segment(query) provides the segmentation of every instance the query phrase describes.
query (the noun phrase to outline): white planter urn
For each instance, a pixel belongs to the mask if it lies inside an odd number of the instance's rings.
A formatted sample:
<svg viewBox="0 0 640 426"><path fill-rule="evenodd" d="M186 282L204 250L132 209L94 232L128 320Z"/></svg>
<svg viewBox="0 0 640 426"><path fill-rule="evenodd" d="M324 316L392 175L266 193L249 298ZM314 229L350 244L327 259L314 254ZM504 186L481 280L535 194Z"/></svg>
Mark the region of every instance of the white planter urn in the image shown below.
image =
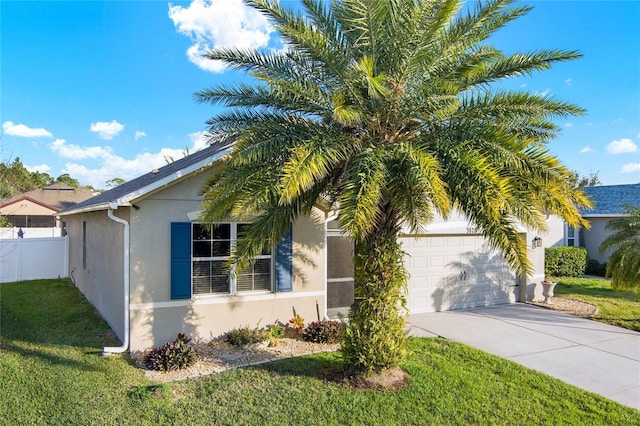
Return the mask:
<svg viewBox="0 0 640 426"><path fill-rule="evenodd" d="M554 282L545 280L541 282L543 289L544 303L547 304L552 304L551 298L555 295L553 291L556 285L556 283Z"/></svg>

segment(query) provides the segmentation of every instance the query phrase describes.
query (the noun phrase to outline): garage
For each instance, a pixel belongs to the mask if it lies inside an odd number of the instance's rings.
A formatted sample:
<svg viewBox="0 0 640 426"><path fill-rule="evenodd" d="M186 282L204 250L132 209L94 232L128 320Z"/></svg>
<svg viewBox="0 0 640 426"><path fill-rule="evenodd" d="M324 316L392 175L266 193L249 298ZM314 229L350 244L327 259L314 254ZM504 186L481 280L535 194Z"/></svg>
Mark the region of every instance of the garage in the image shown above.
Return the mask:
<svg viewBox="0 0 640 426"><path fill-rule="evenodd" d="M406 254L405 265L410 274L407 297L408 307L411 314L469 308L518 302L519 290L517 276L500 253L487 245L485 240L481 235L464 234L456 235L428 235L417 237L413 236L400 238Z"/></svg>

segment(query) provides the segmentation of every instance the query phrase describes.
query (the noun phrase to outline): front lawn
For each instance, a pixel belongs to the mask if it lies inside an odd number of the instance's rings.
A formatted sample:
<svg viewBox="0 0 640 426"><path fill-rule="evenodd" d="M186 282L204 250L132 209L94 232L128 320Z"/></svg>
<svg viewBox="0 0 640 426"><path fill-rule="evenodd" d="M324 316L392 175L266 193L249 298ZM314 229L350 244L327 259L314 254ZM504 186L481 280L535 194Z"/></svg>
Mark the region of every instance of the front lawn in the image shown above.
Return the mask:
<svg viewBox="0 0 640 426"><path fill-rule="evenodd" d="M632 292L614 292L611 287L611 280L600 278L575 278L561 277L552 279L558 283L554 290L554 295L589 303L598 307L598 314L591 319L626 328L640 332L640 298Z"/></svg>
<svg viewBox="0 0 640 426"><path fill-rule="evenodd" d="M326 353L280 361L251 368L238 369L195 380L165 384L150 381L123 356L101 357L102 346L115 344L106 325L67 279L0 284L0 322L2 335L0 361L0 425L44 424L230 424L377 424L393 425L428 424L640 424L640 412L499 358L460 344L437 338L411 339L412 355L402 367L410 373L410 385L401 390L380 392L355 390L318 378L319 372L338 365L338 354Z"/></svg>

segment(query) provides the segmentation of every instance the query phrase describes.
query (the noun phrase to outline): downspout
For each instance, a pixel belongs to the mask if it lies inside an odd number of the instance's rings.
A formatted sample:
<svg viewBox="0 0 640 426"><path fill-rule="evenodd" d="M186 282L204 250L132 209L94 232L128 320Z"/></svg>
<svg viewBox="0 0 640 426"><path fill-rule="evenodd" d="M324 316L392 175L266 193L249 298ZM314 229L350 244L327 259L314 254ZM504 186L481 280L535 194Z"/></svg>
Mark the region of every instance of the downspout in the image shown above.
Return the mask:
<svg viewBox="0 0 640 426"><path fill-rule="evenodd" d="M125 352L128 348L129 344L130 324L129 299L130 289L130 279L129 266L130 262L129 247L129 222L114 215L113 212L118 207L116 203L110 203L107 212L108 217L112 220L123 225L124 229L123 257L124 261L123 269L124 269L123 279L124 295L124 338L122 346L118 347L103 347L103 355L106 355Z"/></svg>

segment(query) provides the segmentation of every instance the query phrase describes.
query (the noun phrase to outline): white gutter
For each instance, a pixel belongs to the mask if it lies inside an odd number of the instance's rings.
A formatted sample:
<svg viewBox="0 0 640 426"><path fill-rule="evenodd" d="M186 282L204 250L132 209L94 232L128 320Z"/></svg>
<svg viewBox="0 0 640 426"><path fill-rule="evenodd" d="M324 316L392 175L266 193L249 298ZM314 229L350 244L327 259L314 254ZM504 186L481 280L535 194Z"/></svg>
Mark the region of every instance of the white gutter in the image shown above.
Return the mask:
<svg viewBox="0 0 640 426"><path fill-rule="evenodd" d="M112 211L118 208L117 203L110 203L107 213L108 217L112 220L123 225L124 225L124 241L123 245L124 259L124 263L123 267L124 271L124 280L123 284L124 290L124 337L122 346L118 347L104 347L103 351L103 355L125 352L128 348L129 344L130 324L129 300L130 288L130 280L129 265L130 261L129 250L129 239L130 235L129 230L129 223L125 220L115 216Z"/></svg>

